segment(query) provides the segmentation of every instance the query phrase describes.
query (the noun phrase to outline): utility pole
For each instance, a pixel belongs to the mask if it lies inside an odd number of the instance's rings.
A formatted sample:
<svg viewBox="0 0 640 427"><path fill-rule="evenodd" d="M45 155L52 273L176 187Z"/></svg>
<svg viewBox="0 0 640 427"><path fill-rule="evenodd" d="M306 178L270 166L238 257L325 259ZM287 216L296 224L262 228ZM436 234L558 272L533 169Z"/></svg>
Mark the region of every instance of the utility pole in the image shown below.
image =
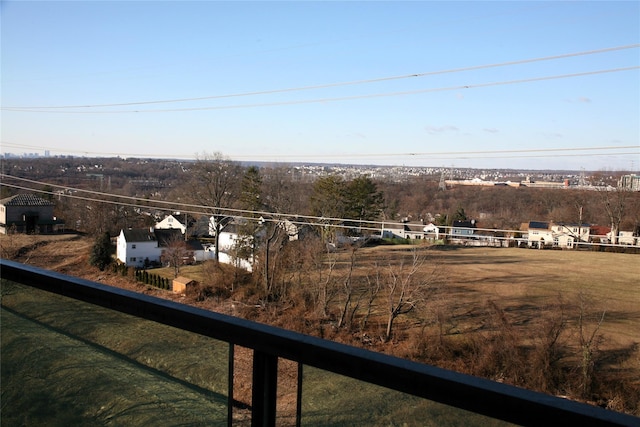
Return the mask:
<svg viewBox="0 0 640 427"><path fill-rule="evenodd" d="M578 235L579 243L582 242L582 230L581 230L583 214L583 206L579 206L579 218L578 231Z"/></svg>

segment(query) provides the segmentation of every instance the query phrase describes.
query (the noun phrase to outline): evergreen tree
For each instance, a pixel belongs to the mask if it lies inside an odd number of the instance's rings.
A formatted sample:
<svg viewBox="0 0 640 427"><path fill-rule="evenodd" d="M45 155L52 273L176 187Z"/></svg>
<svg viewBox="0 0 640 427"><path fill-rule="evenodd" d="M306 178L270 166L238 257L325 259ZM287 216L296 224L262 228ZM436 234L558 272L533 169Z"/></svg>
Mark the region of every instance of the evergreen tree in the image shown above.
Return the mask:
<svg viewBox="0 0 640 427"><path fill-rule="evenodd" d="M313 215L328 218L343 218L345 211L345 193L346 183L340 176L334 175L323 177L316 180L310 200Z"/></svg>
<svg viewBox="0 0 640 427"><path fill-rule="evenodd" d="M378 219L382 210L384 203L384 194L376 188L377 186L369 177L363 176L354 179L347 184L345 190L345 203L346 201L345 218L367 221L372 221Z"/></svg>
<svg viewBox="0 0 640 427"><path fill-rule="evenodd" d="M245 172L242 178L240 196L240 202L242 209L253 211L259 211L263 209L261 196L262 190L262 180L259 169L255 166L250 166Z"/></svg>
<svg viewBox="0 0 640 427"><path fill-rule="evenodd" d="M463 207L459 206L453 216L453 221L465 221L468 219Z"/></svg>
<svg viewBox="0 0 640 427"><path fill-rule="evenodd" d="M109 265L111 264L112 260L111 256L113 252L110 237L108 232L104 232L96 238L95 242L92 248L89 261L90 265L98 267L102 272Z"/></svg>

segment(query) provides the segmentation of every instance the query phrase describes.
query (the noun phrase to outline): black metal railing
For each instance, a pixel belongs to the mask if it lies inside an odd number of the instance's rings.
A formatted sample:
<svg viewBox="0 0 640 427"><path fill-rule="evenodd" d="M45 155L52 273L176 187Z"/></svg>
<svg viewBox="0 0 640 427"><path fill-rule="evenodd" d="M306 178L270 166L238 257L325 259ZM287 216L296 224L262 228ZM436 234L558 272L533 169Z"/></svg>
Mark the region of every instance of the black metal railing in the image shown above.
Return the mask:
<svg viewBox="0 0 640 427"><path fill-rule="evenodd" d="M475 377L462 374L290 331L165 300L6 260L0 260L0 273L2 278L113 310L199 334L235 345L253 349L252 413L251 424L255 426L274 426L276 422L276 393L278 378L278 361L284 358L298 363L298 384L297 425L301 419L302 366L309 366L493 418L521 425L619 425L623 426L640 425L640 418ZM229 389L233 386L233 356L229 363ZM231 425L231 409L229 409L227 424ZM232 392L229 393L229 408L232 402Z"/></svg>

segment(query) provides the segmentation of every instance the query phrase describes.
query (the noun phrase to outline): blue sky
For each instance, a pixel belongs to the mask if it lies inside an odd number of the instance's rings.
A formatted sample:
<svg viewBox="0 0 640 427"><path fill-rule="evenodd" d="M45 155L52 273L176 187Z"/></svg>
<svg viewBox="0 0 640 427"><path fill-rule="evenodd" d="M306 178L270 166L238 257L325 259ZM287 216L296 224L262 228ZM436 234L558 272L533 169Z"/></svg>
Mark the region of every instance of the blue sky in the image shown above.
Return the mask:
<svg viewBox="0 0 640 427"><path fill-rule="evenodd" d="M640 2L617 2L301 2L42 1L2 1L1 6L1 151L106 156L193 157L218 151L231 158L244 161L311 162L493 168L620 170L640 170Z"/></svg>

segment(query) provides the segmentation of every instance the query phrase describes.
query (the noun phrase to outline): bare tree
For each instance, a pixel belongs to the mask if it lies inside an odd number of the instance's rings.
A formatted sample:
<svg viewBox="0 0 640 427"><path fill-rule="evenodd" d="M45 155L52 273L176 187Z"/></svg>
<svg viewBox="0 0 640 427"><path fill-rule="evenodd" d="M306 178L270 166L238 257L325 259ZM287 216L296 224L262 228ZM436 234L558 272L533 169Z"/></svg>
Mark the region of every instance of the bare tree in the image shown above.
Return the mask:
<svg viewBox="0 0 640 427"><path fill-rule="evenodd" d="M263 197L261 205L265 212L272 212L273 214L264 214L260 221L263 228L262 236L257 241L263 251L261 255L263 284L265 292L269 298L276 296L274 292L276 285L276 281L282 274L281 267L284 261L280 258L286 255L282 250L289 237L286 231L281 217L277 213L285 213L291 209L292 182L286 168L278 167L267 170L261 180L262 185Z"/></svg>
<svg viewBox="0 0 640 427"><path fill-rule="evenodd" d="M224 227L229 221L230 217L227 209L231 207L237 195L236 191L241 171L240 165L223 156L220 152L210 154L205 153L197 159L191 170L190 193L192 199L197 203L204 206L212 218L215 236L215 249L214 256L215 260L219 261L219 240L220 234Z"/></svg>
<svg viewBox="0 0 640 427"><path fill-rule="evenodd" d="M599 191L604 208L611 225L611 243L616 244L618 243L618 236L620 229L620 225L624 217L627 201L629 197L630 191L624 188L618 187L607 187L603 190Z"/></svg>
<svg viewBox="0 0 640 427"><path fill-rule="evenodd" d="M387 278L386 289L388 308L387 326L384 340L389 341L392 337L394 322L400 316L411 312L420 304L426 301L438 286L442 284L442 280L435 263L427 264L425 254L414 247L408 264L403 257L398 265L390 264L387 270Z"/></svg>
<svg viewBox="0 0 640 427"><path fill-rule="evenodd" d="M340 328L344 325L346 317L349 311L354 291L353 280L353 271L355 266L356 260L356 252L358 248L357 246L352 246L350 253L350 257L349 268L346 276L343 281L344 303L341 312L337 327Z"/></svg>
<svg viewBox="0 0 640 427"><path fill-rule="evenodd" d="M312 268L317 272L317 278L315 281L317 284L315 295L319 314L323 317L327 317L329 306L337 293L335 272L337 261L337 256L326 249L327 247L321 238L319 238L315 249L311 258L311 262Z"/></svg>
<svg viewBox="0 0 640 427"><path fill-rule="evenodd" d="M365 330L373 309L373 305L376 298L381 289L381 270L376 262L374 269L372 269L373 273L373 277L367 274L365 278L367 283L366 291L365 294L367 298L367 303L365 312L361 320L360 325L361 331Z"/></svg>
<svg viewBox="0 0 640 427"><path fill-rule="evenodd" d="M582 384L581 385L583 396L586 398L591 391L597 350L601 337L599 330L605 318L606 311L603 311L597 323L589 333L587 322L587 298L582 292L579 295L580 302L578 320L578 336L581 353L580 363Z"/></svg>
<svg viewBox="0 0 640 427"><path fill-rule="evenodd" d="M264 249L263 282L265 292L267 297L272 297L275 286L275 282L278 271L277 257L280 255L280 251L285 234L281 227L279 227L277 223L272 221L267 221L265 224L266 233L264 241Z"/></svg>
<svg viewBox="0 0 640 427"><path fill-rule="evenodd" d="M185 242L180 234L173 234L168 237L164 243L164 248L161 257L162 262L167 263L174 268L174 277L178 277L180 271L180 267L184 264L184 262L191 254Z"/></svg>

